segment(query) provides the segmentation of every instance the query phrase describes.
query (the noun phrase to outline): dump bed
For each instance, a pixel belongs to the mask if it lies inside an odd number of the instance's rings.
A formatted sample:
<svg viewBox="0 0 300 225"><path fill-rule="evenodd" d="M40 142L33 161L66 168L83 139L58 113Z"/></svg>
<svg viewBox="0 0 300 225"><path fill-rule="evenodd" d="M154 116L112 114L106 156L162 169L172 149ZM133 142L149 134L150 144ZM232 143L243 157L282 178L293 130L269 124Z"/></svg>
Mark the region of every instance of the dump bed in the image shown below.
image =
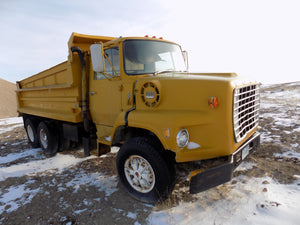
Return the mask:
<svg viewBox="0 0 300 225"><path fill-rule="evenodd" d="M18 113L27 114L75 123L82 122L81 105L82 96L81 89L82 91L81 82L81 65L80 60L77 54L73 54L70 50L71 46L76 46L80 48L84 51L88 51L90 45L101 41L106 42L116 38L110 37L84 35L73 33L68 41L69 55L68 60L51 68L18 82L17 83Z"/></svg>

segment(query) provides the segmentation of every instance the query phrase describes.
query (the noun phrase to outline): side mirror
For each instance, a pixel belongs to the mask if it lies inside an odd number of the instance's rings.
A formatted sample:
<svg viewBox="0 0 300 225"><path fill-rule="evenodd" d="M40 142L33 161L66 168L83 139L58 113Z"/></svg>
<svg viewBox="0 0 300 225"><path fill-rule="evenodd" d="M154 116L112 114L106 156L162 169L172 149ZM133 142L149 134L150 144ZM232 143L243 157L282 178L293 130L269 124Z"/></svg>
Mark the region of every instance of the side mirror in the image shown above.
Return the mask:
<svg viewBox="0 0 300 225"><path fill-rule="evenodd" d="M100 73L105 71L104 57L103 52L103 45L101 44L92 44L90 47L91 57L93 69L95 72L99 72Z"/></svg>

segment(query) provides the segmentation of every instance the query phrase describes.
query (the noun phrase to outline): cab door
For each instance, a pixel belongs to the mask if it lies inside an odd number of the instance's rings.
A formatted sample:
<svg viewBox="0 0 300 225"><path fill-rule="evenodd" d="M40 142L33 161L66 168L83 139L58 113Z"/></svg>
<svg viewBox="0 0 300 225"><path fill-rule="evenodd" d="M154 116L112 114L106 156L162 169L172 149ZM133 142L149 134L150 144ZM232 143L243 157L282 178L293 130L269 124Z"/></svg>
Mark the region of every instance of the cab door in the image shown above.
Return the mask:
<svg viewBox="0 0 300 225"><path fill-rule="evenodd" d="M111 65L106 58L105 59L105 73L99 73L95 72L94 76L90 76L89 91L89 99L90 111L93 122L96 124L98 141L103 143L110 144L113 127L117 117L121 113L122 107L122 81L120 77L119 60L119 51L118 47L114 47L105 50L105 53L110 61ZM111 64L114 66L112 68Z"/></svg>

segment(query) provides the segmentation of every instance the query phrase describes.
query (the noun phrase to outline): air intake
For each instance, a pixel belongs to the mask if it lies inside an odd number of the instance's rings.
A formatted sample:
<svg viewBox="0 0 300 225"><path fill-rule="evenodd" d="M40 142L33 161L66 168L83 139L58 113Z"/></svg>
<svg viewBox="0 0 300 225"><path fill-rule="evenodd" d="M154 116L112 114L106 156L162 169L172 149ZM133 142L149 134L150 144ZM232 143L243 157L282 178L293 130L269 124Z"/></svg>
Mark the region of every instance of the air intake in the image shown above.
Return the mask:
<svg viewBox="0 0 300 225"><path fill-rule="evenodd" d="M233 121L235 140L237 142L241 141L248 133L258 125L259 117L259 109L260 101L259 90L259 86L257 83L256 85L252 85L240 87L235 89L234 92L233 116Z"/></svg>

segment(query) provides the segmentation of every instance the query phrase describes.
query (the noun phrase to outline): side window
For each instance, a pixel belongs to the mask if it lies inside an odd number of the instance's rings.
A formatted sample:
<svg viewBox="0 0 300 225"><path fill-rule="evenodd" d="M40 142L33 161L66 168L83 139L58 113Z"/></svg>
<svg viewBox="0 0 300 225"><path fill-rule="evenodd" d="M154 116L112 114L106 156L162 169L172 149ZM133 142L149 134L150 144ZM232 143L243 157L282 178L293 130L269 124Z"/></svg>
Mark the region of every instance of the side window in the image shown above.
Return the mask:
<svg viewBox="0 0 300 225"><path fill-rule="evenodd" d="M106 57L105 58L105 74L111 75L114 76L118 76L120 72L119 59L119 49L118 47L114 47L114 48L107 49L104 51L109 60L109 62ZM106 79L104 75L101 73L95 72L95 80ZM114 68L117 73L116 75L113 69L112 70L111 63L112 64ZM109 63L110 60L111 64Z"/></svg>
<svg viewBox="0 0 300 225"><path fill-rule="evenodd" d="M103 74L98 72L94 72L94 80L99 80L106 79L104 75Z"/></svg>

